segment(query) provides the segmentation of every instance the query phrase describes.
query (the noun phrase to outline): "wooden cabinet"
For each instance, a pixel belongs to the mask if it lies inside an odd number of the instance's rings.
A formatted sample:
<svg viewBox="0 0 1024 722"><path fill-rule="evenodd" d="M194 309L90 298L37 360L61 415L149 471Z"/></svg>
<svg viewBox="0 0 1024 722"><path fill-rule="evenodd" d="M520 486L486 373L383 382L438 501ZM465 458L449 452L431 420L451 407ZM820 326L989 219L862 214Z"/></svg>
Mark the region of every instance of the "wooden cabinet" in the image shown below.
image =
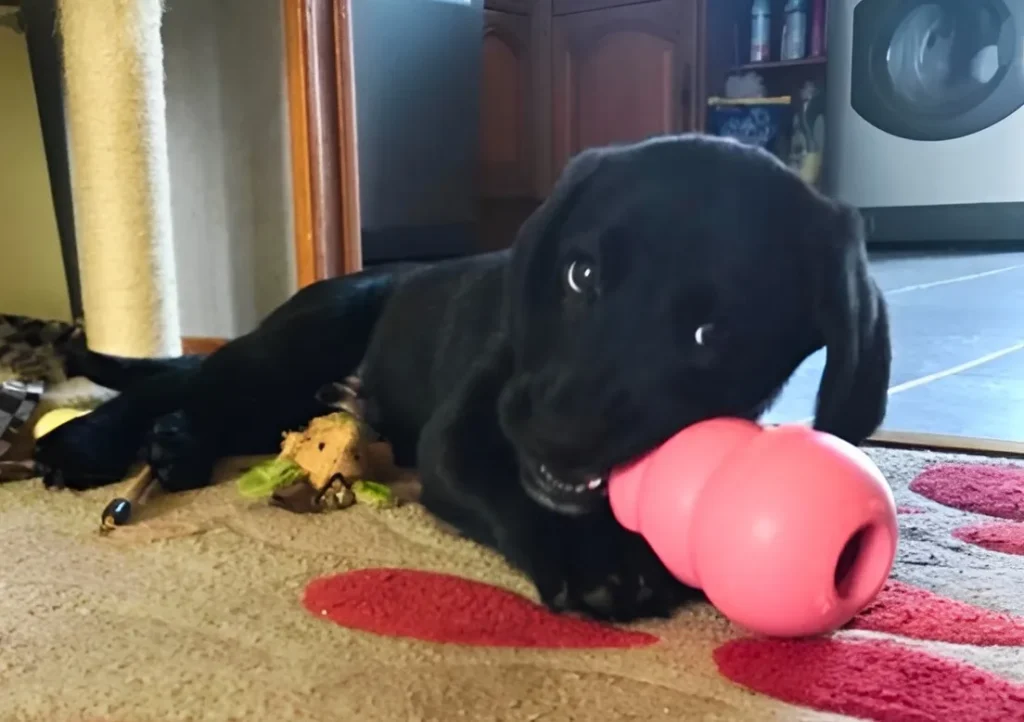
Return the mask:
<svg viewBox="0 0 1024 722"><path fill-rule="evenodd" d="M551 0L488 0L485 7L481 62L481 107L479 161L480 190L483 197L492 199L539 198L546 192L546 159L550 157L550 89L550 46Z"/></svg>
<svg viewBox="0 0 1024 722"><path fill-rule="evenodd" d="M586 148L636 140L695 128L696 120L694 89L697 54L697 10L696 0L659 0L652 2L599 9L555 17L553 23L552 160L556 174L572 156Z"/></svg>
<svg viewBox="0 0 1024 722"><path fill-rule="evenodd" d="M485 197L513 197L530 194L532 173L530 126L533 106L530 102L532 58L530 38L530 21L527 15L485 9L482 55L482 74L479 160L480 188Z"/></svg>
<svg viewBox="0 0 1024 722"><path fill-rule="evenodd" d="M508 243L517 224L547 193L569 158L586 148L701 128L704 102L702 51L705 3L715 0L485 0L485 19L481 53L482 75L479 162L479 184L484 242L487 247Z"/></svg>
<svg viewBox="0 0 1024 722"><path fill-rule="evenodd" d="M568 159L589 147L700 128L703 100L701 57L704 0L485 0L482 52L479 171L481 199L543 199Z"/></svg>

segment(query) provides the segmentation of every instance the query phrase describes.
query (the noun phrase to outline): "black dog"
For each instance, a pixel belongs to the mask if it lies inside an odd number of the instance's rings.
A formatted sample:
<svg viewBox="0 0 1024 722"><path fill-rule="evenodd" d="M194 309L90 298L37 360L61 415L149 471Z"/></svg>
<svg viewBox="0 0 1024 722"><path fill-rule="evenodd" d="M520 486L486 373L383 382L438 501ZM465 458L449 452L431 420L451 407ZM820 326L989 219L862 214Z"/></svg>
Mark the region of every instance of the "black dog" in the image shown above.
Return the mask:
<svg viewBox="0 0 1024 722"><path fill-rule="evenodd" d="M358 370L371 423L393 443L398 460L419 465L426 508L468 536L498 550L532 577L547 605L620 620L670 613L690 592L671 578L643 541L620 527L611 516L604 486L608 470L646 452L688 424L722 415L758 418L806 356L825 345L828 355L817 402L816 426L858 444L876 429L884 415L891 359L885 304L869 273L858 214L821 196L767 153L727 141L687 135L583 153L569 165L550 197L524 225L511 251L420 267L395 267L322 282L299 292L253 331L206 358L132 361L86 353L73 362L95 381L123 392L90 415L68 423L40 441L36 458L72 489L120 479L141 451L168 490L204 485L216 456L275 451L283 430L300 426L323 409L316 391Z"/></svg>

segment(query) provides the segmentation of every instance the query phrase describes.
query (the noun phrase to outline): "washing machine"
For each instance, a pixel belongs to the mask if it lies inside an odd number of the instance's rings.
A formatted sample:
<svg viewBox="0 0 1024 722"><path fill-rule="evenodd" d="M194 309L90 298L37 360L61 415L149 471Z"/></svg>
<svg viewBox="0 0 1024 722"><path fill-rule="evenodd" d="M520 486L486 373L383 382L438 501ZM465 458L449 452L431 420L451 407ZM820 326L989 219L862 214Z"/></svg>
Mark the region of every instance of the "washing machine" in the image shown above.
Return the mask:
<svg viewBox="0 0 1024 722"><path fill-rule="evenodd" d="M1024 0L831 0L829 24L825 187L834 196L863 210L871 242L1024 240Z"/></svg>

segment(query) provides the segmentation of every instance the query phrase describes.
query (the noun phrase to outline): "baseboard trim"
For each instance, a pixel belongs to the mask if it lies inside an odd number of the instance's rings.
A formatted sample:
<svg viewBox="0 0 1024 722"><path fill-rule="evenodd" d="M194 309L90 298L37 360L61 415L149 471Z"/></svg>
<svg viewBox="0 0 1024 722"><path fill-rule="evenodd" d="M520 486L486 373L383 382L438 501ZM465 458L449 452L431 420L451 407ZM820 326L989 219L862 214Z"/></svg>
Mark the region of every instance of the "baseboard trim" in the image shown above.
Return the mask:
<svg viewBox="0 0 1024 722"><path fill-rule="evenodd" d="M190 354L208 355L217 350L227 343L227 339L218 337L183 337L181 341L183 353Z"/></svg>
<svg viewBox="0 0 1024 722"><path fill-rule="evenodd" d="M867 442L872 445L908 448L924 448L936 450L1005 456L1024 456L1024 443L1004 440L928 433L891 431L877 431Z"/></svg>
<svg viewBox="0 0 1024 722"><path fill-rule="evenodd" d="M1019 243L1024 240L1024 202L1008 203L985 203L906 207L870 207L861 209L867 231L869 246L886 244L892 242L948 242L955 243L960 242Z"/></svg>

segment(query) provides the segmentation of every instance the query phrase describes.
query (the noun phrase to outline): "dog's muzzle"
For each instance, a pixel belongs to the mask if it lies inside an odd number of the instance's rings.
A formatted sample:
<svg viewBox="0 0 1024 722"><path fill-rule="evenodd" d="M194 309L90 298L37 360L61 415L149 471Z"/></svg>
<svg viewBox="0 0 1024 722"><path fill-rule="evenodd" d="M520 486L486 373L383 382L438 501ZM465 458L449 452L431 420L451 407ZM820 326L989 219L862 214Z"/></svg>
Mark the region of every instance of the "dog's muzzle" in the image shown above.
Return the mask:
<svg viewBox="0 0 1024 722"><path fill-rule="evenodd" d="M607 475L591 475L556 471L544 463L525 459L521 463L521 482L526 492L535 502L555 512L568 515L583 515L596 510L607 504Z"/></svg>

